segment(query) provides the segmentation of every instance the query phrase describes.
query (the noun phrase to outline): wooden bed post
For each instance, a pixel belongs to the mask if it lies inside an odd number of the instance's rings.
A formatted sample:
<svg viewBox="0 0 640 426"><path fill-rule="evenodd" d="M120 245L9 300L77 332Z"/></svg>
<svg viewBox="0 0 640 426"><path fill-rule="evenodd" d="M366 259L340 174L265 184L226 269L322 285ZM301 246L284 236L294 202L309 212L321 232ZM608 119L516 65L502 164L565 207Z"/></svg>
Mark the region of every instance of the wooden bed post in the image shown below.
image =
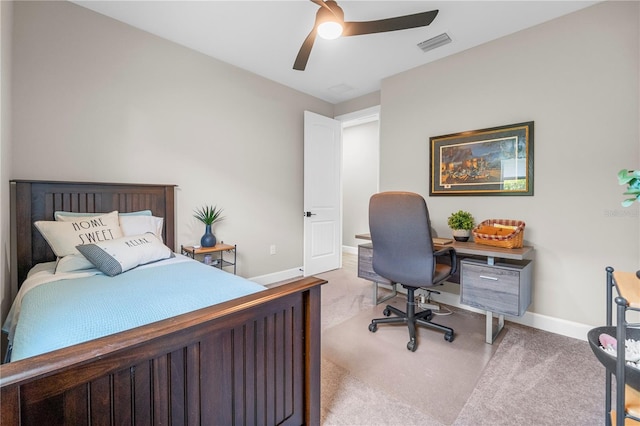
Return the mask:
<svg viewBox="0 0 640 426"><path fill-rule="evenodd" d="M306 369L306 391L307 399L305 402L305 423L308 425L320 425L320 405L316 402L321 400L321 333L320 329L321 325L321 287L318 286L311 289L305 294L306 326L305 336L309 336L312 338L307 338L305 344L306 346L305 351L307 355Z"/></svg>

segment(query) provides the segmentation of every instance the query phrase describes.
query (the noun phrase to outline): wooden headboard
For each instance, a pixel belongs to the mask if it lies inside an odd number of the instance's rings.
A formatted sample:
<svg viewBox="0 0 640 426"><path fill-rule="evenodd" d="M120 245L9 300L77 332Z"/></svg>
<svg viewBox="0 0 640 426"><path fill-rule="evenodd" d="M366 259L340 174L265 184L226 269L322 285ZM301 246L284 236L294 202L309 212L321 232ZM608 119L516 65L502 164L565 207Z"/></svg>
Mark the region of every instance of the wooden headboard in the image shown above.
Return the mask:
<svg viewBox="0 0 640 426"><path fill-rule="evenodd" d="M107 213L112 211L127 212L142 210L151 210L153 215L164 218L163 240L168 247L175 251L175 222L174 185L71 182L60 182L25 180L11 180L11 248L12 270L12 279L13 289L17 289L22 283L31 267L38 263L55 260L55 256L42 236L32 224L39 220L54 220L54 211L62 211L96 213Z"/></svg>

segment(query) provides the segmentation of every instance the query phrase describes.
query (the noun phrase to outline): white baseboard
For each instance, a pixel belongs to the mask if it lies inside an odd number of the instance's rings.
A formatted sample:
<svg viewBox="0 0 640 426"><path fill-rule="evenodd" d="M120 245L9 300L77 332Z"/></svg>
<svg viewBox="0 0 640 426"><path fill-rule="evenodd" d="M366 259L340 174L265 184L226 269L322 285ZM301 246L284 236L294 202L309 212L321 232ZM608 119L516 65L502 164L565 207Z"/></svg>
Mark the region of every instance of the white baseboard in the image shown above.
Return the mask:
<svg viewBox="0 0 640 426"><path fill-rule="evenodd" d="M538 329L585 341L587 340L587 334L590 329L595 328L593 326L552 317L527 311L522 317L510 316L505 316L505 320ZM440 294L432 295L433 301L441 303L458 308L486 315L486 311L474 308L460 303L460 296L456 294L441 291ZM392 287L385 285L378 285L381 287L390 289ZM403 291L404 289L398 286L398 291Z"/></svg>
<svg viewBox="0 0 640 426"><path fill-rule="evenodd" d="M594 328L594 326L561 319L544 315L527 312L521 317L508 317L508 320L524 325L539 329L574 338L585 341L587 341L587 337L588 331Z"/></svg>
<svg viewBox="0 0 640 426"><path fill-rule="evenodd" d="M342 252L345 253L358 255L358 251L357 247L347 246L342 245Z"/></svg>
<svg viewBox="0 0 640 426"><path fill-rule="evenodd" d="M302 277L302 267L298 267L287 270L269 274L253 277L248 279L262 285L267 285L299 277Z"/></svg>
<svg viewBox="0 0 640 426"><path fill-rule="evenodd" d="M527 326L581 340L586 341L588 331L595 327L593 326L526 311L523 317L505 316L505 320ZM301 267L255 277L249 279L262 285L267 285L303 276ZM458 308L482 314L486 314L486 312L460 303L460 296L456 294L441 291L441 293L432 296L434 302L438 302ZM347 249L353 249L357 255L357 248L342 246L346 253ZM379 287L390 289L388 285L380 284ZM403 293L404 289L400 286L398 286L398 291Z"/></svg>

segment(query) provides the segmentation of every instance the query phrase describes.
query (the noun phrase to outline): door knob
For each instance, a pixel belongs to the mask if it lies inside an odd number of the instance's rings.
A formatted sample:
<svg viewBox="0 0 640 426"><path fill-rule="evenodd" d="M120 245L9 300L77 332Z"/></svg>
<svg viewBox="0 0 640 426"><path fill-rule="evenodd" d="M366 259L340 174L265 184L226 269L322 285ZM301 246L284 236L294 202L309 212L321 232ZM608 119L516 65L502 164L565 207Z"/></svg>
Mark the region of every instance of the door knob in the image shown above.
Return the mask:
<svg viewBox="0 0 640 426"><path fill-rule="evenodd" d="M312 213L309 211L305 212L304 211L304 216L308 217L312 217L310 216L315 215L317 214Z"/></svg>

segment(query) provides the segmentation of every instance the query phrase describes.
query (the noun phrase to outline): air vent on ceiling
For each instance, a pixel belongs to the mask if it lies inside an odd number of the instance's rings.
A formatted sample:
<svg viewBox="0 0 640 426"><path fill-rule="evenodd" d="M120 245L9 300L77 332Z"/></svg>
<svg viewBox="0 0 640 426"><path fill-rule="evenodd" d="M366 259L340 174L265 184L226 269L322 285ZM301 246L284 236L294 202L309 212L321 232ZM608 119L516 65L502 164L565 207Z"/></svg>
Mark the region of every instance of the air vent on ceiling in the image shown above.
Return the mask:
<svg viewBox="0 0 640 426"><path fill-rule="evenodd" d="M342 83L328 88L328 90L336 94L343 94L350 91L354 89L354 88L346 84Z"/></svg>
<svg viewBox="0 0 640 426"><path fill-rule="evenodd" d="M417 44L417 46L424 52L426 52L451 42L451 39L446 32L439 35L427 40Z"/></svg>

